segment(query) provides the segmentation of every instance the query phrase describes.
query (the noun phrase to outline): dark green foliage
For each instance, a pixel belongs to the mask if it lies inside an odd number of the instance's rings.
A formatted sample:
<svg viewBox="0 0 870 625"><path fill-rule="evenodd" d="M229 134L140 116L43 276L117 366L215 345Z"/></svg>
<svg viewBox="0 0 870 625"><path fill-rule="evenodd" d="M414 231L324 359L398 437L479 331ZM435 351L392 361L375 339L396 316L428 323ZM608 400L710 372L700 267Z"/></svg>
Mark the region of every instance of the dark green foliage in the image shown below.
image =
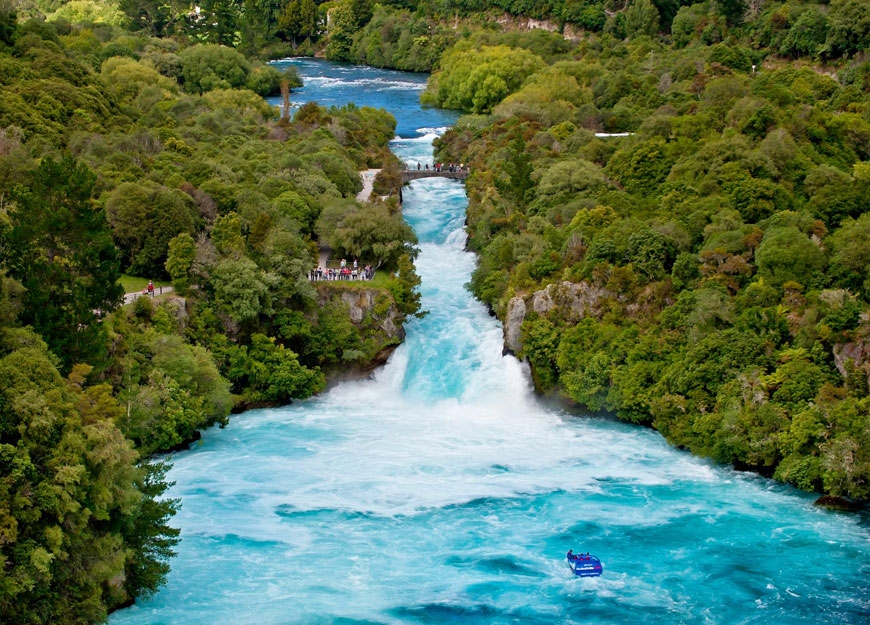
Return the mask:
<svg viewBox="0 0 870 625"><path fill-rule="evenodd" d="M671 270L676 256L676 247L671 239L656 231L652 230L639 230L631 235L628 242L629 253L628 259L634 267L636 272L646 277L650 281L663 279Z"/></svg>
<svg viewBox="0 0 870 625"><path fill-rule="evenodd" d="M17 19L17 15L14 4L9 0L3 0L0 3L0 45L8 46L13 43L12 37L15 31L15 27Z"/></svg>
<svg viewBox="0 0 870 625"><path fill-rule="evenodd" d="M170 501L155 501L165 488L161 471L135 465L138 455L113 423L121 409L107 385L85 386L84 377L91 368L78 366L66 381L61 379L40 339L5 327L0 374L0 472L4 477L0 491L0 533L4 538L0 553L6 566L0 589L0 612L9 623L67 623L84 625L105 620L108 611L140 593L155 589L162 578L177 532L166 525L176 506Z"/></svg>
<svg viewBox="0 0 870 625"><path fill-rule="evenodd" d="M246 85L251 69L250 63L238 52L230 48L218 45L210 45L198 44L185 49L179 55L183 85L188 92L195 93L201 93L215 89L225 89L242 87Z"/></svg>
<svg viewBox="0 0 870 625"><path fill-rule="evenodd" d="M603 30L606 20L606 14L603 6L582 2L566 2L560 17L567 22L578 25L587 30L595 32L599 32Z"/></svg>
<svg viewBox="0 0 870 625"><path fill-rule="evenodd" d="M372 227L362 215L341 226L344 245L371 253L363 262L399 269L396 277L364 294L373 307L360 323L354 323L340 297L324 296L322 307L307 274L316 258L315 223L325 203L355 194L361 184L357 170L384 164L396 122L387 112L350 106L327 111L312 104L298 122L282 121L257 93L275 92L283 81L298 87L298 75L250 63L234 50L203 44L179 50L181 41L112 36L112 28L30 22L13 31L0 10L0 250L0 562L0 621L14 623L102 623L110 610L156 590L164 580L179 531L167 526L179 503L166 497L165 467L145 464L141 458L186 446L203 428L226 424L232 408L304 398L325 388L320 366L367 366L400 340L404 316L419 313L418 280L408 257L414 237L397 212L385 206ZM166 293L121 307L120 262L128 270L154 278L167 271L185 299ZM202 6L209 16L228 14L221 25L195 24L196 35L207 41L235 39L233 4ZM148 5L127 5L144 30L167 32L176 28ZM254 12L265 17L271 8L250 2L241 33L247 46L264 40L248 19ZM193 94L181 94L178 77Z"/></svg>
<svg viewBox="0 0 870 625"><path fill-rule="evenodd" d="M324 379L319 370L311 370L299 364L297 355L270 337L260 334L253 334L250 345L231 349L228 355L228 377L235 387L244 390L243 400L248 404L269 403L286 403L295 398L303 399L323 389Z"/></svg>
<svg viewBox="0 0 870 625"><path fill-rule="evenodd" d="M850 461L867 433L848 416L867 395L867 362L843 356L844 345L865 340L868 284L864 215L867 204L867 97L860 63L844 73L845 85L807 67L761 66L761 54L738 35L724 43L726 18L735 24L743 14L738 5L716 4L721 16L710 15L705 5L679 9L672 25L679 50L639 37L625 44L592 37L576 51L582 65L558 64L538 70L491 112L442 138L438 146L450 159L468 162L480 175L469 178L468 239L481 258L468 286L501 317L514 297L546 302L545 290L557 305L545 315L526 313L519 354L529 361L537 389L561 394L593 410L609 409L622 419L654 426L672 442L716 459L810 488L865 498L866 460ZM780 35L766 34L780 46L801 15L807 14L784 47L796 56L816 55L823 21L806 7L785 15ZM467 87L442 76L430 82L443 103ZM593 139L589 130L617 128L638 129L636 137ZM825 405L825 426L837 431L830 445L815 435L820 405ZM510 172L532 169L524 184L515 184ZM614 17L604 31L617 32L620 21ZM557 77L557 66L576 83ZM780 23L765 13L768 26Z"/></svg>
<svg viewBox="0 0 870 625"><path fill-rule="evenodd" d="M709 63L718 63L726 67L743 72L748 72L751 68L752 62L748 54L743 49L736 47L723 44L717 44L710 48L708 59Z"/></svg>
<svg viewBox="0 0 870 625"><path fill-rule="evenodd" d="M507 157L503 163L502 168L507 176L507 180L497 179L496 186L502 195L519 205L525 204L528 192L534 187L531 175L533 171L532 159L525 147L524 142L518 136L510 146Z"/></svg>
<svg viewBox="0 0 870 625"><path fill-rule="evenodd" d="M46 341L51 349L62 361L66 371L79 362L103 363L106 356L105 334L95 311L110 311L119 303L122 293L117 281L120 274L117 250L112 242L104 213L92 198L96 178L88 168L67 157L58 162L47 157L34 172L27 187L21 186L14 190L15 205L9 216L12 227L8 234L6 262L11 276L19 280L26 289L20 318L22 323L31 325Z"/></svg>
<svg viewBox="0 0 870 625"><path fill-rule="evenodd" d="M317 19L317 10L313 0L292 0L286 4L278 19L278 24L281 34L292 42L294 50L298 44L307 39L312 39L318 34Z"/></svg>
<svg viewBox="0 0 870 625"><path fill-rule="evenodd" d="M729 26L733 26L740 23L747 8L747 3L743 0L717 0L714 5L719 14L725 18Z"/></svg>
<svg viewBox="0 0 870 625"><path fill-rule="evenodd" d="M814 286L819 280L819 275L825 264L824 257L816 245L804 234L793 226L769 229L757 250L755 258L760 274L778 286L791 281Z"/></svg>
<svg viewBox="0 0 870 625"><path fill-rule="evenodd" d="M654 36L659 30L659 13L657 8L651 0L637 0L631 3L624 13L625 17L626 36L633 38L645 35L648 36Z"/></svg>
<svg viewBox="0 0 870 625"><path fill-rule="evenodd" d="M523 352L517 356L527 359L532 365L533 375L536 387L544 392L551 391L558 381L557 356L557 351L559 344L559 328L543 316L524 322L522 335L523 341Z"/></svg>
<svg viewBox="0 0 870 625"><path fill-rule="evenodd" d="M192 39L217 46L232 46L238 43L238 28L241 16L240 14L244 4L239 2L232 2L228 0L205 0L198 5L197 17L190 20L190 28L192 32Z"/></svg>
<svg viewBox="0 0 870 625"><path fill-rule="evenodd" d="M606 171L609 175L618 180L629 193L651 194L666 178L674 161L665 142L658 137L618 151L609 159Z"/></svg>
<svg viewBox="0 0 870 625"><path fill-rule="evenodd" d="M192 198L179 191L174 191L151 182L141 183L121 183L106 200L106 210L113 237L124 254L124 264L130 274L141 276L163 277L170 240L180 233L192 234L196 227Z"/></svg>
<svg viewBox="0 0 870 625"><path fill-rule="evenodd" d="M119 0L118 8L123 11L129 20L129 25L132 29L145 31L152 35L158 36L166 34L171 28L171 7L156 0Z"/></svg>
<svg viewBox="0 0 870 625"><path fill-rule="evenodd" d="M126 543L132 551L125 568L125 573L130 595L136 597L146 597L158 590L170 568L169 561L174 554L173 548L179 541L180 529L168 525L168 521L177 511L180 505L179 500L165 497L165 492L173 484L165 482L165 474L171 466L164 462L154 461L140 464L142 474L137 480L136 484L142 495L134 513L126 516L123 521L124 525L121 531Z"/></svg>
<svg viewBox="0 0 870 625"><path fill-rule="evenodd" d="M403 254L398 260L397 266L396 279L391 285L390 289L398 311L405 315L412 315L420 318L426 315L426 312L421 312L421 296L418 290L421 280L415 271L412 258L409 254Z"/></svg>
<svg viewBox="0 0 870 625"><path fill-rule="evenodd" d="M779 47L779 52L784 55L796 58L803 56L815 57L819 56L828 37L829 25L828 19L825 13L815 7L810 7L797 18Z"/></svg>
<svg viewBox="0 0 870 625"><path fill-rule="evenodd" d="M870 49L870 7L860 0L832 0L829 13L829 27L828 36L825 44L826 54L833 56L841 54L849 55Z"/></svg>

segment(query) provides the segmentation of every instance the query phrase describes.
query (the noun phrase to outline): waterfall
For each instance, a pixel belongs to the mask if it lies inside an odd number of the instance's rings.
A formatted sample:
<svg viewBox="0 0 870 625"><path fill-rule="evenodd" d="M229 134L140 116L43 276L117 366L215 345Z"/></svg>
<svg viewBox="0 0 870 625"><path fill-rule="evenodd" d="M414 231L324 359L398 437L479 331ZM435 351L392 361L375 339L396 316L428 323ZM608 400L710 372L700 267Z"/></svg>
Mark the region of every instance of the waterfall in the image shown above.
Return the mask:
<svg viewBox="0 0 870 625"><path fill-rule="evenodd" d="M182 498L182 510L175 519L182 537L166 586L153 597L112 615L111 624L235 625L460 623L464 625L596 623L860 623L870 616L870 543L864 519L816 509L812 497L753 475L738 473L669 447L657 433L607 418L576 415L541 404L531 391L527 371L514 357L503 356L500 324L465 289L476 259L465 248L463 186L454 180L416 180L405 194L404 214L420 237L418 268L426 317L407 324L407 340L371 379L343 383L322 396L281 408L251 411L234 417L228 428L208 430L198 446L173 458L171 496ZM329 103L364 95L367 104L388 107L399 119L399 135L392 148L403 159L431 159L431 131L453 123L452 113L420 108L415 99L426 77L301 59L297 62L307 85L293 96ZM600 556L605 572L600 578L575 579L564 559L570 548Z"/></svg>

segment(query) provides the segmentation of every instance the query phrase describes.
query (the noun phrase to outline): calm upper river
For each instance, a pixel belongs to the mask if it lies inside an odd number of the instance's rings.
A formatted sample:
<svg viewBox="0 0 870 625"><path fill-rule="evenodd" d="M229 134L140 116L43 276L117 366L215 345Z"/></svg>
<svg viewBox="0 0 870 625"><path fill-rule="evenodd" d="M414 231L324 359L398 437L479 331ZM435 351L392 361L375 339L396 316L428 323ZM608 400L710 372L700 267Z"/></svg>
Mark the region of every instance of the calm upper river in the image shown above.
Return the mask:
<svg viewBox="0 0 870 625"><path fill-rule="evenodd" d="M567 415L536 401L525 370L513 357L503 357L501 325L464 289L476 259L464 249L465 195L461 183L439 179L415 181L405 193L404 214L420 237L419 271L427 317L407 324L407 340L372 380L346 383L313 400L234 416L228 428L205 431L201 445L174 457L171 496L182 498L182 509L175 519L182 538L165 587L153 597L110 616L111 625L476 624L656 623L661 624L857 624L870 622L870 529L866 518L814 508L814 497L752 475L738 473L671 448L653 431L604 419ZM455 114L418 106L426 76L294 59L306 83L290 97L294 102L355 103L386 108L399 119L394 152L407 161L431 162L432 136L455 120ZM600 578L574 578L564 559L569 548L599 555L605 567Z"/></svg>

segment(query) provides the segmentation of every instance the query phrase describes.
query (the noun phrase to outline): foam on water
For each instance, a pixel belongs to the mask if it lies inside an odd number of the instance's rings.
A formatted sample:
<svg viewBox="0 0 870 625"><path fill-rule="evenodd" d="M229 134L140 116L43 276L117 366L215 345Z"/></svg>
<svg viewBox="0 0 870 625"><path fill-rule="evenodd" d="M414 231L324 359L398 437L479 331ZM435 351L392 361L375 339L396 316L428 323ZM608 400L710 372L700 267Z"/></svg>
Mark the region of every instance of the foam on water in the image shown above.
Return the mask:
<svg viewBox="0 0 870 625"><path fill-rule="evenodd" d="M426 317L407 324L407 340L371 379L343 383L322 396L279 409L253 411L234 417L228 428L208 430L194 450L174 456L172 495L184 503L175 521L183 535L166 586L154 597L112 615L111 624L165 624L456 623L469 624L638 623L741 624L863 623L870 617L870 546L865 519L817 510L808 496L761 478L721 468L669 447L655 432L606 419L572 415L540 404L531 393L527 370L511 356L503 356L500 324L464 288L476 260L464 248L464 196L460 183L441 179L415 180L405 193L404 213L419 235L421 252L417 262ZM596 553L605 562L603 577L576 579L563 561L568 548ZM418 140L401 141L392 146L397 154L431 159L431 147ZM341 68L350 81L353 70Z"/></svg>
<svg viewBox="0 0 870 625"><path fill-rule="evenodd" d="M458 117L458 112L435 109L420 110L419 95L425 85L427 74L385 70L344 65L313 58L288 58L273 63L279 69L294 65L303 77L304 86L291 92L292 107L295 109L307 102L314 101L324 106L342 106L350 102L360 106L388 109L397 119L397 133L399 137L419 138L418 130L423 119L425 134L434 134L438 129L449 127ZM272 97L266 99L271 105L282 106L281 97Z"/></svg>

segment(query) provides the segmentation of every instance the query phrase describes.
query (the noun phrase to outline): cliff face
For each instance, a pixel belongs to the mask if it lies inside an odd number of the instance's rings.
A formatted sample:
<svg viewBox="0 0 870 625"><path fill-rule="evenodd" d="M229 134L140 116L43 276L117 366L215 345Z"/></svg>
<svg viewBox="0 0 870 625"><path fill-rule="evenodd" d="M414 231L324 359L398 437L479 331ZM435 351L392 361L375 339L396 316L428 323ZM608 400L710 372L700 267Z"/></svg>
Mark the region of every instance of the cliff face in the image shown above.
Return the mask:
<svg viewBox="0 0 870 625"><path fill-rule="evenodd" d="M841 375L847 380L854 374L861 375L866 381L869 388L870 386L870 345L863 340L854 341L852 342L833 345L833 353L835 365Z"/></svg>
<svg viewBox="0 0 870 625"><path fill-rule="evenodd" d="M389 292L384 289L361 289L343 290L338 294L339 298L348 308L350 318L353 323L361 326L368 323L372 324L381 331L385 342L400 342L404 339L405 333L403 327L404 318L396 308Z"/></svg>
<svg viewBox="0 0 870 625"><path fill-rule="evenodd" d="M538 19L522 16L516 16L505 13L495 21L507 30L514 30L527 31L537 29L545 30L551 32L561 33L566 40L573 41L580 41L584 36L584 31L580 28L570 24L561 25L554 21L543 19Z"/></svg>
<svg viewBox="0 0 870 625"><path fill-rule="evenodd" d="M574 283L565 281L559 284L553 284L530 295L513 297L510 301L504 321L505 349L513 353L520 352L522 348L521 335L521 327L529 309L540 315L545 315L556 307L559 311L559 315L573 324L588 316L600 316L602 303L614 295L605 289L592 286L586 282Z"/></svg>
<svg viewBox="0 0 870 625"><path fill-rule="evenodd" d="M405 316L397 310L392 294L385 289L352 286L340 283L319 283L317 287L318 303L320 308L337 305L345 309L355 331L358 335L360 348L350 353L345 353L345 362L340 369L343 374L363 373L383 364L405 337L404 324ZM330 378L336 377L337 372L327 372Z"/></svg>

